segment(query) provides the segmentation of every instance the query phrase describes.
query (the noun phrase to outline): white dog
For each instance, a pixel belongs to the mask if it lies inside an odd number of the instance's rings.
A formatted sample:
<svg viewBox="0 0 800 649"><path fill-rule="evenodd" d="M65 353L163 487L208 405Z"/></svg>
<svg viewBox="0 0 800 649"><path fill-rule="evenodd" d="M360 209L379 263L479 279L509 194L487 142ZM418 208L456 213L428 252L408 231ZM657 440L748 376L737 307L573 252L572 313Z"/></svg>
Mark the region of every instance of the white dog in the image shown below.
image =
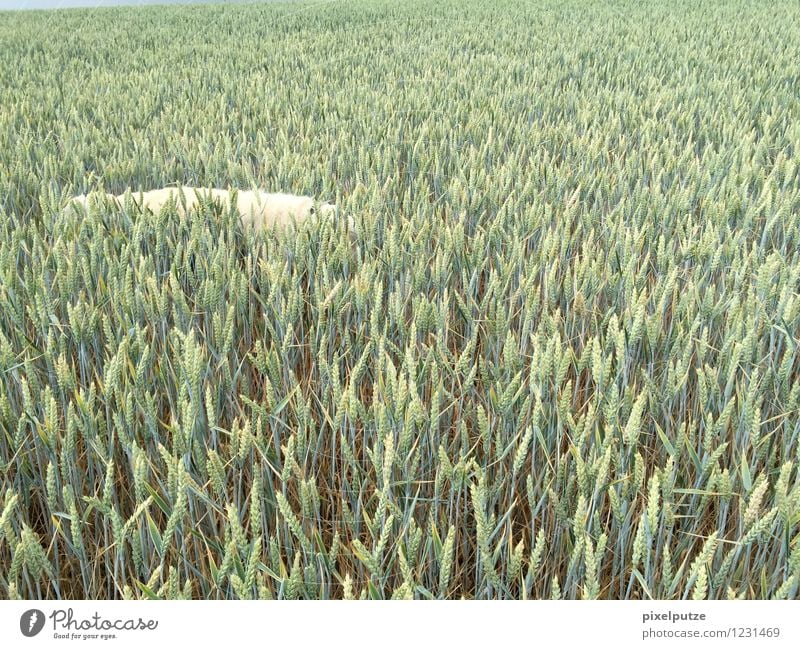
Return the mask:
<svg viewBox="0 0 800 649"><path fill-rule="evenodd" d="M285 227L293 221L300 222L316 216L317 211L314 198L282 193L271 193L259 191L212 189L196 187L168 187L166 188L131 194L133 199L139 207L157 213L171 200L175 201L176 208L181 215L197 206L199 200L211 200L230 207L234 192L236 197L236 208L240 215L243 225L262 229L274 226ZM338 213L335 205L325 202L319 205L319 215L325 218L332 218ZM79 204L85 208L92 195L78 195L70 201ZM106 199L123 204L125 195L104 194ZM352 219L348 218L348 227L352 230L353 224Z"/></svg>

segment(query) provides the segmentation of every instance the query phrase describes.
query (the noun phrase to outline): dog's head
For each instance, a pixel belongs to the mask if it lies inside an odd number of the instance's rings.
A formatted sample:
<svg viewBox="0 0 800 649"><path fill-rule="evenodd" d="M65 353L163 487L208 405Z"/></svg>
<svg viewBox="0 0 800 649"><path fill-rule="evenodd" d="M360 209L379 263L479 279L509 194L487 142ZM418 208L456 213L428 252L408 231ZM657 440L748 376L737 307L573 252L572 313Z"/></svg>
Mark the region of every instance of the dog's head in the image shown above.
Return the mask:
<svg viewBox="0 0 800 649"><path fill-rule="evenodd" d="M319 215L323 218L337 220L341 217L341 213L337 205L328 201L319 204ZM355 231L355 221L351 215L346 215L346 222L347 228L351 235L352 236Z"/></svg>

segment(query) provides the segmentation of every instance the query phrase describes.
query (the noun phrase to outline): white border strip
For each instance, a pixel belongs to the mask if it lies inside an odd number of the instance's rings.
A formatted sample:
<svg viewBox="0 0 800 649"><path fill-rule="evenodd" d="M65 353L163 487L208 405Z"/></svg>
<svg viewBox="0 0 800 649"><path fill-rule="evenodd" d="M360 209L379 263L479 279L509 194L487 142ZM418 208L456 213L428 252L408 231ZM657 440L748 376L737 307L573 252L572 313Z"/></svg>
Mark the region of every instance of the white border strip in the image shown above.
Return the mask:
<svg viewBox="0 0 800 649"><path fill-rule="evenodd" d="M679 602L656 601L646 602L454 601L420 602L260 602L2 601L0 605L0 645L12 647L37 647L106 646L120 649L165 646L231 647L233 643L255 640L259 646L338 647L457 647L550 646L621 647L680 645L703 647L800 647L800 602L737 601ZM28 633L38 630L31 638L22 633L25 627Z"/></svg>

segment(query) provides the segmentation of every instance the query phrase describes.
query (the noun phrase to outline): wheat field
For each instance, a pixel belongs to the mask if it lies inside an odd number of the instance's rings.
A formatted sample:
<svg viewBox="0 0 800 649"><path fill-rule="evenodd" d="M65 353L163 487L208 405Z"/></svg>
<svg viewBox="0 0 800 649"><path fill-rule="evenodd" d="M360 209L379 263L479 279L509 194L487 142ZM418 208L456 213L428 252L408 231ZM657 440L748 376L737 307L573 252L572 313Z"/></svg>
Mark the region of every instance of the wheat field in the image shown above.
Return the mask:
<svg viewBox="0 0 800 649"><path fill-rule="evenodd" d="M800 74L800 4L755 1L535 0L346 1L135 8L0 14L0 97L0 598L194 599L795 599L800 591ZM142 191L176 182L192 186L262 188L332 200L357 223L352 240L340 220L302 226L297 233L244 231L231 211L203 204L184 219L170 206L155 215L133 204L63 211L68 196L91 191Z"/></svg>

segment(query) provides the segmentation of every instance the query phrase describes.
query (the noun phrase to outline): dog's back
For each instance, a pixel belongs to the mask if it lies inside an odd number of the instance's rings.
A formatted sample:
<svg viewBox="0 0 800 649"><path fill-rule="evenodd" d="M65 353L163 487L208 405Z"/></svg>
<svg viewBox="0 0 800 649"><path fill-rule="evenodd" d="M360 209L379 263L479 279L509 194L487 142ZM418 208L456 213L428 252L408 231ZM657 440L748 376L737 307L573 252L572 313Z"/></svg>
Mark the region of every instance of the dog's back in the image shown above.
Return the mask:
<svg viewBox="0 0 800 649"><path fill-rule="evenodd" d="M228 208L234 195L236 199L236 208L241 216L242 225L260 229L276 226L283 228L294 222L300 222L318 214L313 197L283 193L272 193L254 190L235 190L184 186L182 187L169 187L141 192L131 192L131 196L140 209L147 209L155 213L160 212L170 201L174 201L178 213L183 214L195 208L200 200L212 200ZM325 218L334 218L337 213L336 206L329 203L321 203L319 207L319 215ZM71 200L85 208L91 196L81 194ZM120 205L124 203L125 193L117 195L106 194L106 199L115 201ZM348 227L352 230L352 219L348 219Z"/></svg>

